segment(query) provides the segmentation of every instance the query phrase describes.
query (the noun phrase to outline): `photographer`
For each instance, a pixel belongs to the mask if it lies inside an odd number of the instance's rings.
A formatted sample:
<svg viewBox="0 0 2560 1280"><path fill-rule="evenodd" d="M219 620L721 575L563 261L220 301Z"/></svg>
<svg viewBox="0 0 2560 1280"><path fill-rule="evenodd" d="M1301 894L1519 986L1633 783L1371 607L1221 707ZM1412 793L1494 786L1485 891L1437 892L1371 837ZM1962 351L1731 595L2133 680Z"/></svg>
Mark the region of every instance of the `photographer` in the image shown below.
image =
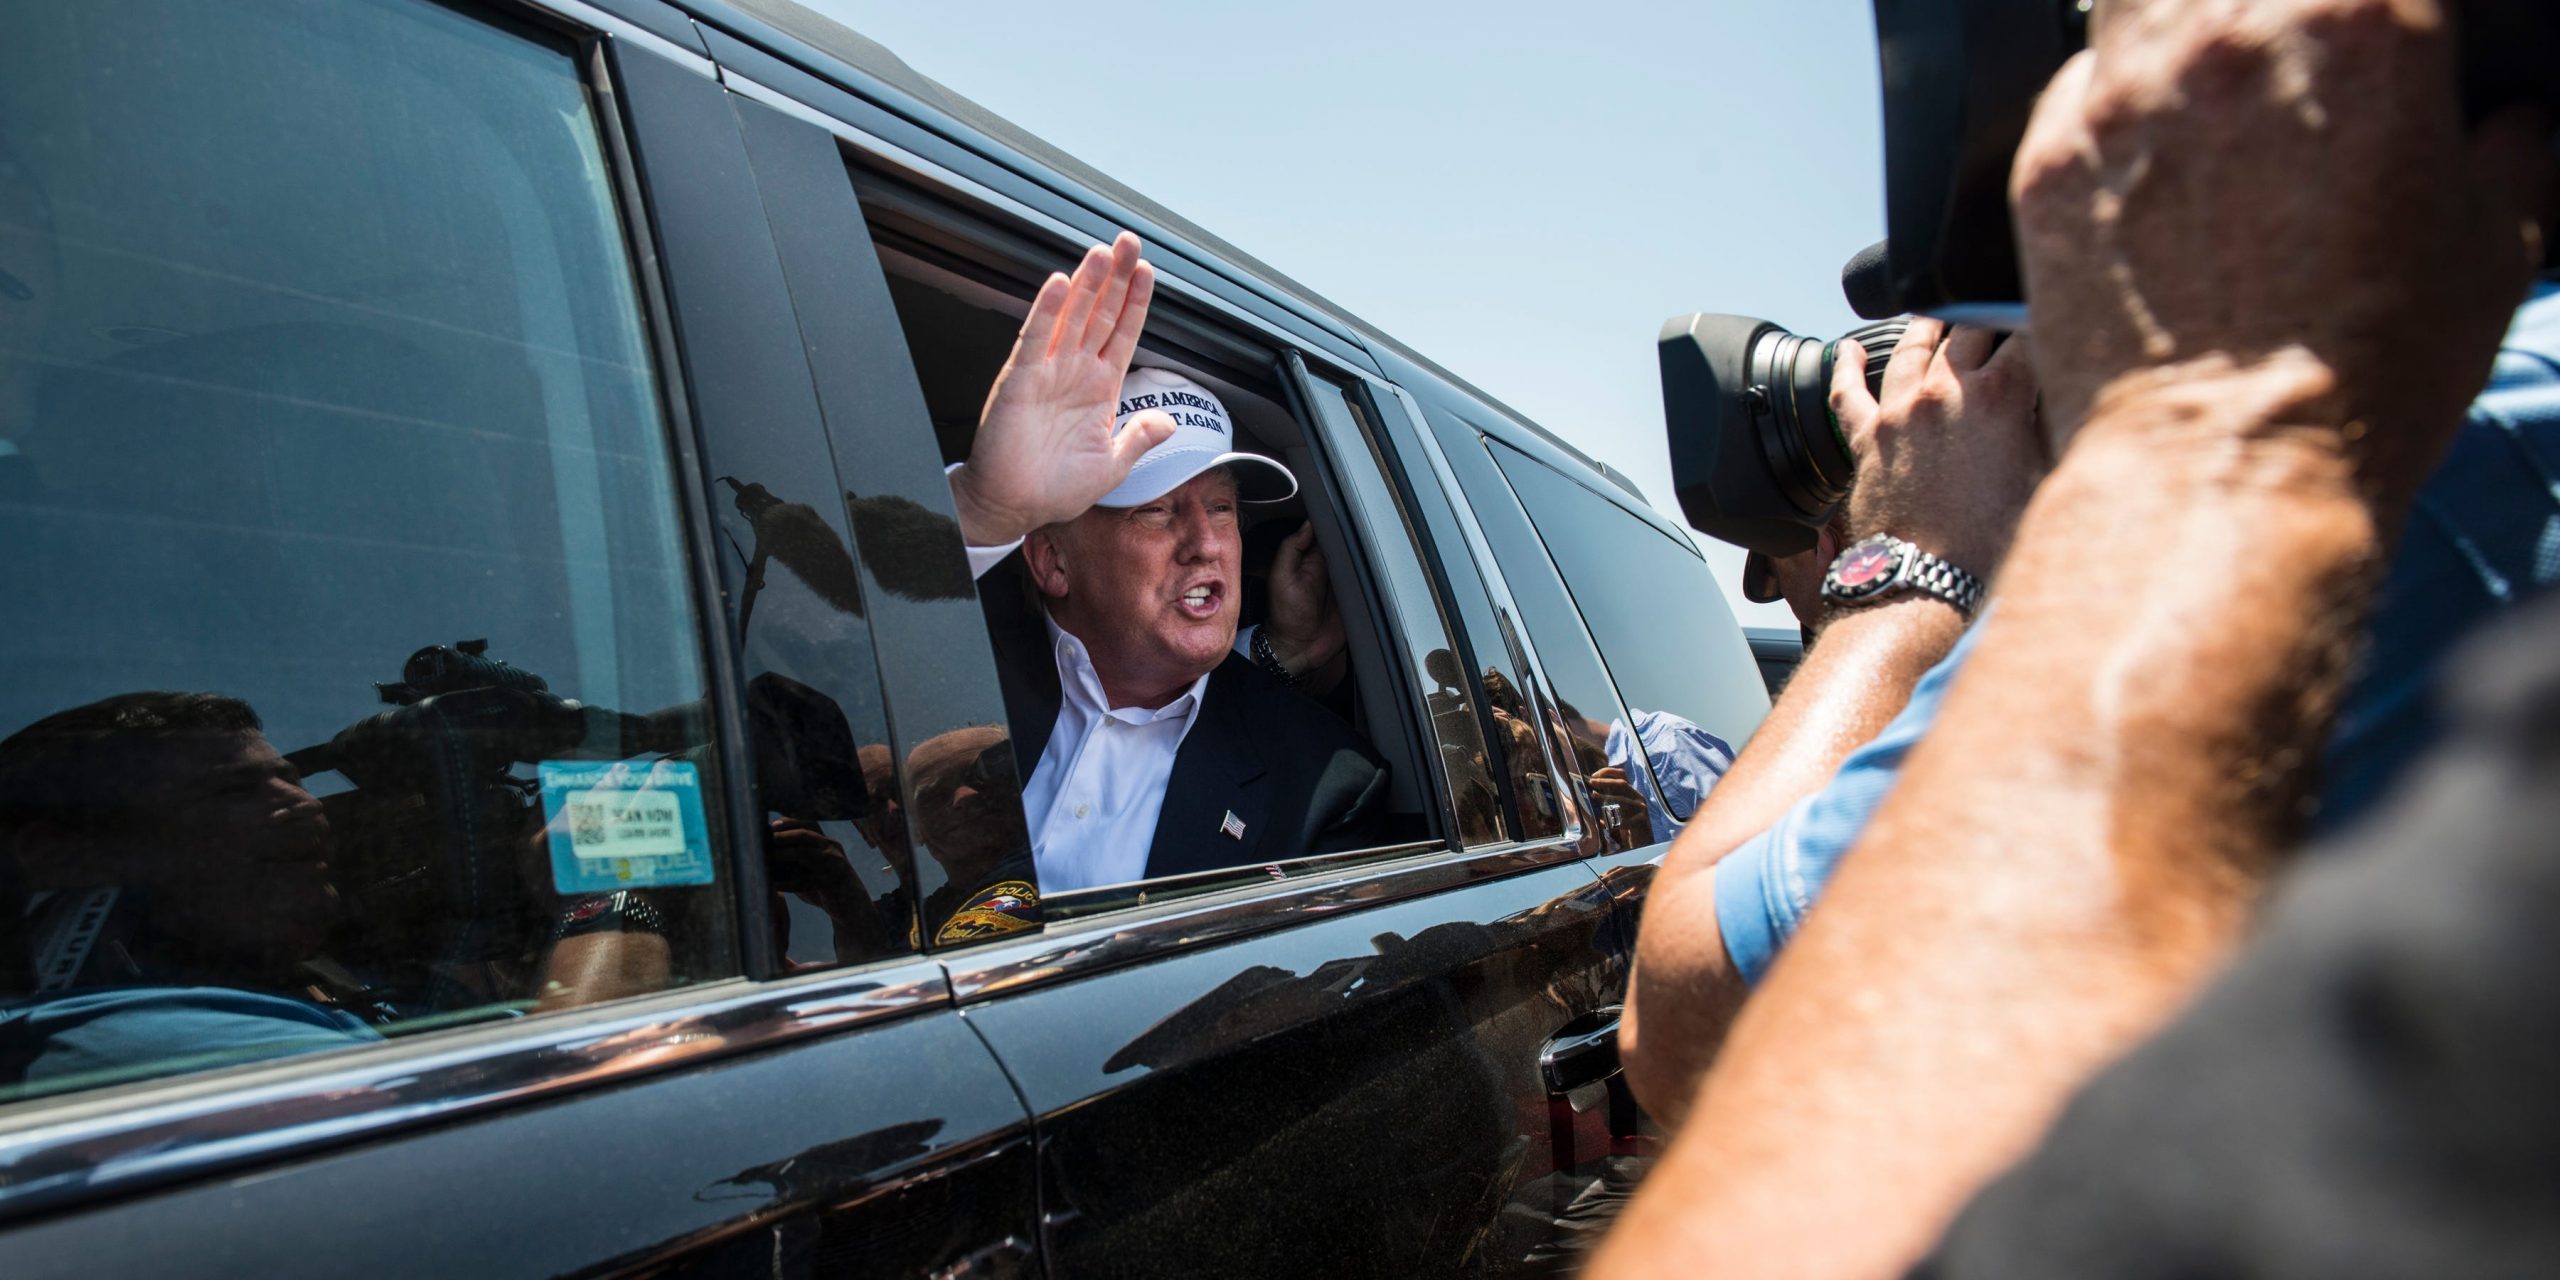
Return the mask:
<svg viewBox="0 0 2560 1280"><path fill-rule="evenodd" d="M2430 689L2461 640L2560 576L2545 546L2560 503L2549 479L2560 463L2560 288L2545 282L2517 313L2487 389L2475 400L2454 445L2418 495L2361 645L2362 661L2321 759L2315 831L2334 831L2364 812L2441 731ZM1733 1015L1820 896L1839 860L1885 798L1911 749L1927 732L1970 646L1960 643L1914 685L1891 725L1846 755L1837 773L1755 835L1691 861L1676 847L1657 885L1689 899L1698 928L1646 934L1635 989L1657 1023L1675 1026L1674 1034L1628 1039L1629 1077L1654 1115L1675 1127ZM1873 404L1844 363L1841 393L1852 406Z"/></svg>
<svg viewBox="0 0 2560 1280"><path fill-rule="evenodd" d="M2560 465L2560 289L2544 282L2516 315L2487 388L2473 403L2460 435L2417 497L2359 648L2362 660L2320 760L2315 832L2334 831L2363 813L2442 732L2430 689L2460 642L2494 617L2548 587L2560 571L2548 548L2560 501L2550 479ZM1675 1128L1733 1016L1821 895L1836 865L1886 797L1911 750L1927 733L1971 645L1959 643L1914 686L1887 685L1884 692L1909 695L1891 724L1849 753L1828 781L1741 842L1676 848L1658 884L1687 902L1681 916L1705 922L1687 931L1652 931L1641 944L1636 990L1651 1019L1671 1033L1627 1038L1630 1080L1655 1116ZM1853 411L1874 412L1854 369L1843 363L1836 393Z"/></svg>
<svg viewBox="0 0 2560 1280"><path fill-rule="evenodd" d="M2126 0L2098 8L2091 41L2039 103L2012 179L2048 414L2078 432L2023 521L1992 616L1936 724L1702 1086L1695 1116L1608 1246L1603 1274L1899 1274L1995 1172L2035 1148L2073 1090L2184 1007L2238 948L2262 879L2292 848L2378 566L2459 427L2542 247L2553 173L2544 119L2512 109L2466 129L2453 92L2453 39L2442 7L2422 0ZM2508 1273L2546 1267L2554 1254L2550 991L2560 966L2545 937L2560 870L2549 854L2555 617L2547 608L2477 658L2452 746L2360 841L2301 875L2236 973L2074 1103L2045 1147L1958 1223L1926 1274ZM2247 1195L2277 1177L2298 1183L2279 1198Z"/></svg>
<svg viewBox="0 0 2560 1280"><path fill-rule="evenodd" d="M1652 1116L1674 1129L1758 968L1737 968L1736 948L1746 964L1776 947L1759 895L1772 876L1771 841L1829 851L1814 858L1825 863L1852 839L1868 807L1843 800L1880 794L1917 732L1880 735L1967 631L1966 612L1941 597L1912 590L1856 609L1825 606L1814 643L1769 716L1678 838L1649 891L1649 913L1689 927L1644 929L1620 1038L1630 1083ZM1986 579L1996 568L2052 450L2039 425L2026 341L1994 345L1994 334L1922 318L1914 321L1885 365L1881 403L1868 392L1865 351L1845 342L1830 401L1859 464L1846 515L1849 540L1888 533ZM1754 853L1742 875L1719 863L1743 849Z"/></svg>

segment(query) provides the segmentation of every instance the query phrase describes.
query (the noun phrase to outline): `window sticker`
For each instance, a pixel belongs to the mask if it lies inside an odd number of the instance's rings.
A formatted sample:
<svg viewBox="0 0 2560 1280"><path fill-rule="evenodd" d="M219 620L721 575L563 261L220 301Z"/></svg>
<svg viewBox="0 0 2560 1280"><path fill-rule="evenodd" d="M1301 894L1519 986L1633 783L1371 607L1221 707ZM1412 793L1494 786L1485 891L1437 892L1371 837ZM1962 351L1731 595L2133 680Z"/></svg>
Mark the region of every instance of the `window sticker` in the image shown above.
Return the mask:
<svg viewBox="0 0 2560 1280"><path fill-rule="evenodd" d="M538 767L556 887L561 894L608 892L635 887L709 884L715 880L698 771L694 765L676 760L637 762L541 762Z"/></svg>

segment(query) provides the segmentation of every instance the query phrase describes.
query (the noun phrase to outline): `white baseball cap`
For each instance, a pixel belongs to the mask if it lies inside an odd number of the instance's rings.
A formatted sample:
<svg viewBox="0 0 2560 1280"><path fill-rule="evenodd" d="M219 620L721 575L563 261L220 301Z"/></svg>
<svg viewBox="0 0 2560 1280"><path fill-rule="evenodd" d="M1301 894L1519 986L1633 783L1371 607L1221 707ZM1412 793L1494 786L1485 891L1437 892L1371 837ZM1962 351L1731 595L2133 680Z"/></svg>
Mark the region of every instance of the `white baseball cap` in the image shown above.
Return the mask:
<svg viewBox="0 0 2560 1280"><path fill-rule="evenodd" d="M1153 409L1167 414L1177 426L1173 434L1149 450L1136 464L1126 479L1095 505L1122 509L1151 502L1214 467L1233 465L1240 499L1255 502L1282 502L1298 492L1294 475L1278 461L1258 454L1233 450L1234 434L1228 411L1211 391L1183 375L1159 368L1132 367L1122 383L1114 418L1115 433L1137 414Z"/></svg>

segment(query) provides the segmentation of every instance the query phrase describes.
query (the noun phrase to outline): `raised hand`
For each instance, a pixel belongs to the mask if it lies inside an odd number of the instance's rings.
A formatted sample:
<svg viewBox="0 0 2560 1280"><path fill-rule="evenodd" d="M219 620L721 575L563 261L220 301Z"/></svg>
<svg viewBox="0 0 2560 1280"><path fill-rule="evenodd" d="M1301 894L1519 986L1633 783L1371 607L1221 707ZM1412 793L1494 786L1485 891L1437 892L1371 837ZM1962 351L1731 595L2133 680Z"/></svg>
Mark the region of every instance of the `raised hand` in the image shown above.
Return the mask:
<svg viewBox="0 0 2560 1280"><path fill-rule="evenodd" d="M1054 274L1044 283L987 400L967 462L950 477L964 539L972 546L997 546L1017 540L1036 528L1077 517L1125 479L1140 457L1175 430L1171 418L1155 410L1137 415L1115 436L1112 425L1119 388L1142 332L1153 292L1153 273L1134 234L1122 232L1111 246L1090 248L1072 276Z"/></svg>

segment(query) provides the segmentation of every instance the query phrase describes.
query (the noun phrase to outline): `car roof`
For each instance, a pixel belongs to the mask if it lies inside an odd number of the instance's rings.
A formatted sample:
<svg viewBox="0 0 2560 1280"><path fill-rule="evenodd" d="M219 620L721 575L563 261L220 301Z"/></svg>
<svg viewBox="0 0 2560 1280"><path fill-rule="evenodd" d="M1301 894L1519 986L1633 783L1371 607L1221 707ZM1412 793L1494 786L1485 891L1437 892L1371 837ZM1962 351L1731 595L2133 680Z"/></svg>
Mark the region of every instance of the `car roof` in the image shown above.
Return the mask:
<svg viewBox="0 0 2560 1280"><path fill-rule="evenodd" d="M1516 427L1586 467L1632 497L1643 514L1662 521L1632 479L1557 436L1444 367L1327 300L1259 259L1005 118L919 72L886 47L835 20L789 0L675 0L703 22L823 74L805 55L822 54L946 117L945 136L1001 162L1006 158L977 143L993 143L995 152L1008 151L1174 233L1279 304L1348 329L1365 342L1384 347L1503 414L1505 426ZM724 19L723 9L735 10L806 46L806 51L772 47L773 42Z"/></svg>

